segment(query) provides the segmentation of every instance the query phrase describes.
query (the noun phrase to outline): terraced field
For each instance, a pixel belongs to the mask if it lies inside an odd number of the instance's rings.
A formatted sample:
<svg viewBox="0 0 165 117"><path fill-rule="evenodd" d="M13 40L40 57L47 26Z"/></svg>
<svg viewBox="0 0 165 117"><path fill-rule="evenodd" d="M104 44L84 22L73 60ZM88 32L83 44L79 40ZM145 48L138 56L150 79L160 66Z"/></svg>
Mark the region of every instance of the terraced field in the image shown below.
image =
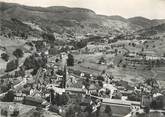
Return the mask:
<svg viewBox="0 0 165 117"><path fill-rule="evenodd" d="M87 55L87 54L85 55L76 55L75 58L77 60L84 59L84 61L80 64L76 64L74 67L75 70L78 69L82 71L82 72L86 72L90 74L98 75L99 74L104 70L105 70L109 73L111 73L114 77L114 78L127 81L131 83L137 84L136 83L144 81L146 79L150 78L154 78L160 81L160 83L163 87L165 79L164 77L165 75L165 67L154 68L150 70L139 69L129 68L119 68L121 67L108 68L107 65L101 65L96 63L96 61L98 61L101 56L104 56L106 59L111 58L112 61L113 57L109 55L97 54L91 55ZM116 59L115 60L116 62Z"/></svg>

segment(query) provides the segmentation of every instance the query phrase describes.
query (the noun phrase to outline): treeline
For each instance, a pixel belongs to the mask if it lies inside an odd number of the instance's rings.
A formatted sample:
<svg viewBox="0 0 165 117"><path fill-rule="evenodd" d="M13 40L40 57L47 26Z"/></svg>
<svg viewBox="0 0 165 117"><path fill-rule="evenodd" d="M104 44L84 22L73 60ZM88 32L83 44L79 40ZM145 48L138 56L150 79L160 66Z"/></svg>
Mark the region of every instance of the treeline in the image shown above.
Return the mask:
<svg viewBox="0 0 165 117"><path fill-rule="evenodd" d="M45 66L47 62L47 58L44 56L39 56L38 54L34 54L32 55L27 58L26 59L23 65L25 69L25 70L32 69L37 69L41 67L45 67Z"/></svg>
<svg viewBox="0 0 165 117"><path fill-rule="evenodd" d="M40 37L41 33L38 31L33 29L29 26L26 24L25 24L21 21L16 18L11 18L10 20L6 20L2 19L2 23L3 22L1 26L2 35L6 36L4 37L13 38L15 36L21 37L23 39L27 39L29 35L36 37Z"/></svg>
<svg viewBox="0 0 165 117"><path fill-rule="evenodd" d="M22 50L18 48L18 50L17 48L14 52L13 50L13 55L17 58L13 60L8 62L6 68L5 72L9 72L14 70L17 69L17 68L19 64L19 58L21 58L25 55L24 54ZM9 54L8 56L5 52L3 55L5 56L5 61L8 61L9 59ZM2 56L2 55L1 54L1 56Z"/></svg>
<svg viewBox="0 0 165 117"><path fill-rule="evenodd" d="M42 36L45 42L50 43L48 44L53 45L62 46L69 45L74 47L74 49L80 49L86 46L88 41L88 39L86 39L78 41L74 40L70 42L65 42L65 38L64 40L59 40L55 39L54 35L52 34L54 33L43 33Z"/></svg>

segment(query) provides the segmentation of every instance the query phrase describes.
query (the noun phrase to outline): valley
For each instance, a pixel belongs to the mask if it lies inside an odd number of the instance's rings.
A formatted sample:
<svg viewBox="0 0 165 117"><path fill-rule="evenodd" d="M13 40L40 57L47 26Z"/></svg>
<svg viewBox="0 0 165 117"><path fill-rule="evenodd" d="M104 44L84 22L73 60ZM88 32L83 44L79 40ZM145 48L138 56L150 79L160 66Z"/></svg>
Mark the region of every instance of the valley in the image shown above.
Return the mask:
<svg viewBox="0 0 165 117"><path fill-rule="evenodd" d="M149 19L140 16L127 18L117 15L111 15L107 16L98 14L89 9L83 8L74 8L62 6L42 7L36 7L28 6L12 3L0 2L0 101L8 104L13 107L17 103L21 103L29 108L27 114L18 113L25 117L34 117L36 112L39 117L42 115L45 117L49 115L53 117L85 117L89 116L94 117L99 117L103 116L108 117L121 117L133 114L146 115L148 107L154 113L158 108L163 116L165 107L163 101L165 94L165 48L165 19ZM6 111L3 106L2 113L5 117ZM135 112L133 108L137 108ZM132 115L128 117L136 117ZM119 109L120 111L115 111Z"/></svg>

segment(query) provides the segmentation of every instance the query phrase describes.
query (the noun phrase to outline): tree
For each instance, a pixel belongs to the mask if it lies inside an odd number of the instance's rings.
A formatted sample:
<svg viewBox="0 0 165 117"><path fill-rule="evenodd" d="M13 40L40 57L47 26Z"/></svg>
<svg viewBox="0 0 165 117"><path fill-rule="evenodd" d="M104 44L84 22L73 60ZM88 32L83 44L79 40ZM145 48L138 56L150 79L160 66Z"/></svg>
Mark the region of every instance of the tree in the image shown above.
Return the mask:
<svg viewBox="0 0 165 117"><path fill-rule="evenodd" d="M118 50L118 49L115 49L115 53L117 56Z"/></svg>
<svg viewBox="0 0 165 117"><path fill-rule="evenodd" d="M143 53L144 49L144 48L142 48L141 50Z"/></svg>
<svg viewBox="0 0 165 117"><path fill-rule="evenodd" d="M57 94L55 97L55 104L58 106L66 105L68 103L69 99L69 98L66 93L64 93L61 95Z"/></svg>
<svg viewBox="0 0 165 117"><path fill-rule="evenodd" d="M113 97L115 99L121 99L122 97L122 93L118 91L118 92L115 93Z"/></svg>
<svg viewBox="0 0 165 117"><path fill-rule="evenodd" d="M159 87L159 85L156 79L150 78L146 80L145 83L150 86L153 87Z"/></svg>
<svg viewBox="0 0 165 117"><path fill-rule="evenodd" d="M44 42L42 41L38 41L34 42L36 50L38 51L42 51L43 49L44 48L45 48Z"/></svg>
<svg viewBox="0 0 165 117"><path fill-rule="evenodd" d="M110 105L106 105L104 112L108 114L110 116L108 117L112 117L112 111Z"/></svg>
<svg viewBox="0 0 165 117"><path fill-rule="evenodd" d="M15 95L13 90L9 90L5 95L3 99L2 100L2 101L7 102L13 102Z"/></svg>
<svg viewBox="0 0 165 117"><path fill-rule="evenodd" d="M127 44L130 46L131 44L132 43Z"/></svg>
<svg viewBox="0 0 165 117"><path fill-rule="evenodd" d="M128 100L133 101L140 101L141 99L141 97L139 93L137 93L133 92L132 94L128 95Z"/></svg>
<svg viewBox="0 0 165 117"><path fill-rule="evenodd" d="M24 65L25 69L26 70L30 69L34 68L32 69L37 69L41 67L45 67L45 66L47 62L47 58L43 56L42 58L40 55L40 57L36 54L37 55L34 54L26 58L23 65Z"/></svg>
<svg viewBox="0 0 165 117"><path fill-rule="evenodd" d="M28 57L27 57L24 62L24 64L23 64L26 70L31 69L36 67L36 60L34 56L33 55Z"/></svg>
<svg viewBox="0 0 165 117"><path fill-rule="evenodd" d="M22 50L20 49L16 49L13 53L13 54L16 58L20 58L23 57L24 54Z"/></svg>
<svg viewBox="0 0 165 117"><path fill-rule="evenodd" d="M7 62L9 59L9 55L5 53L2 53L1 56L1 58Z"/></svg>
<svg viewBox="0 0 165 117"><path fill-rule="evenodd" d="M70 105L66 110L66 114L65 117L75 117L74 105Z"/></svg>
<svg viewBox="0 0 165 117"><path fill-rule="evenodd" d="M8 61L5 72L9 72L14 70L17 69L18 65L18 60L13 60L9 62Z"/></svg>
<svg viewBox="0 0 165 117"><path fill-rule="evenodd" d="M67 65L68 66L74 66L74 58L72 54L68 54Z"/></svg>
<svg viewBox="0 0 165 117"><path fill-rule="evenodd" d="M137 45L134 43L132 43L132 46L135 47Z"/></svg>
<svg viewBox="0 0 165 117"><path fill-rule="evenodd" d="M54 37L53 33L46 33L42 34L43 39L47 41L48 42L53 43L55 41L55 37Z"/></svg>
<svg viewBox="0 0 165 117"><path fill-rule="evenodd" d="M64 74L62 70L58 70L56 73L56 74L61 75L63 75Z"/></svg>
<svg viewBox="0 0 165 117"><path fill-rule="evenodd" d="M80 49L87 46L87 41L83 40L76 42L73 44L76 49Z"/></svg>
<svg viewBox="0 0 165 117"><path fill-rule="evenodd" d="M124 63L122 67L125 68L128 66L125 64Z"/></svg>
<svg viewBox="0 0 165 117"><path fill-rule="evenodd" d="M149 48L149 45L146 45L146 49Z"/></svg>
<svg viewBox="0 0 165 117"><path fill-rule="evenodd" d="M98 77L97 75L97 80L102 81L104 81L104 77L100 75Z"/></svg>
<svg viewBox="0 0 165 117"><path fill-rule="evenodd" d="M151 102L151 108L156 109L163 109L165 106L165 96L162 95L157 97Z"/></svg>
<svg viewBox="0 0 165 117"><path fill-rule="evenodd" d="M106 63L106 61L104 57L101 57L99 61L99 64Z"/></svg>

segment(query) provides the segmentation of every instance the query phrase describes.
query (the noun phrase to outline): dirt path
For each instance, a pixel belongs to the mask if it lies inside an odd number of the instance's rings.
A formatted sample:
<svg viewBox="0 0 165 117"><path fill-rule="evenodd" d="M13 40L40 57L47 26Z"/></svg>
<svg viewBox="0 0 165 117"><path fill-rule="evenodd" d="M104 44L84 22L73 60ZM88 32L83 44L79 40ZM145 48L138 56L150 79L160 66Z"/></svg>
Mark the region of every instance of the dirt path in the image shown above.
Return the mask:
<svg viewBox="0 0 165 117"><path fill-rule="evenodd" d="M155 79L157 77L158 73L154 70L152 68L151 72L153 73L153 77L151 78Z"/></svg>

